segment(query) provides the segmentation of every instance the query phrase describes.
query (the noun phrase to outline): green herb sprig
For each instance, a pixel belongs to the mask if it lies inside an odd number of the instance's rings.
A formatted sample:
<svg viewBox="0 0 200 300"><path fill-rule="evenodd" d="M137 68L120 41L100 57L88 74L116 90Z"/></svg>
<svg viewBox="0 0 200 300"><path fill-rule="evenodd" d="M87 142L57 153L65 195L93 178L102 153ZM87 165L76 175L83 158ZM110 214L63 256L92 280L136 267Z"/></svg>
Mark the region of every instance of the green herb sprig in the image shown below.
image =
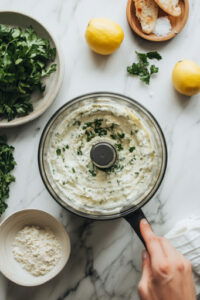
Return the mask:
<svg viewBox="0 0 200 300"><path fill-rule="evenodd" d="M14 151L14 147L7 145L7 138L4 136L0 136L0 215L5 211L7 207L7 203L5 201L9 196L9 187L10 183L15 181L15 177L10 173L14 168L16 164L13 154Z"/></svg>
<svg viewBox="0 0 200 300"><path fill-rule="evenodd" d="M148 60L148 59L152 59L161 60L162 58L160 54L156 51L145 53L140 53L136 51L138 62L134 63L130 66L127 67L127 72L132 75L136 75L139 76L140 80L147 84L151 83L150 82L151 76L159 71L159 68L154 65L153 63L151 66Z"/></svg>

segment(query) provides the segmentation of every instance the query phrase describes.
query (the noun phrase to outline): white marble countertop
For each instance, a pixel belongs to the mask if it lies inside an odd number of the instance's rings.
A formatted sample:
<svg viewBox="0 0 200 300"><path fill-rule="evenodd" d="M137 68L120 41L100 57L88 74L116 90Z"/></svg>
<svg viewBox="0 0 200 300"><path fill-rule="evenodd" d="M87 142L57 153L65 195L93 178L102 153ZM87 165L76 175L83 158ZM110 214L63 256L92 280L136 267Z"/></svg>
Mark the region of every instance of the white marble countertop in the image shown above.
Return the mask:
<svg viewBox="0 0 200 300"><path fill-rule="evenodd" d="M186 58L193 59L200 63L199 51L200 47L199 31L200 21L199 13L200 9L200 2L196 0L191 0L191 11L189 21L182 33L173 40L162 44L156 44L144 41L134 35L127 24L125 11L126 5L126 0L103 0L99 1L89 0L1 0L1 9L20 11L28 14L39 20L57 36L63 50L65 62L65 72L64 81L59 95L53 105L43 116L31 123L18 128L0 131L7 134L9 138L9 143L15 146L15 156L17 163L15 171L16 183L12 184L10 196L8 203L9 207L1 220L16 210L27 208L37 208L42 209L54 215L65 225L70 234L72 245L72 252L69 262L61 274L50 282L42 286L34 288L26 288L15 285L0 275L0 300L107 300L137 300L137 284L141 274L141 257L142 245L128 223L122 219L105 222L94 222L86 221L69 213L60 207L51 197L46 190L40 178L37 161L38 142L43 128L49 118L62 104L76 96L93 91L110 91L122 93L137 100L148 108L155 116L161 125L166 137L169 153L169 160L167 172L162 186L157 196L144 207L144 211L158 234L163 234L173 227L176 222L190 215L200 214L200 203L199 199L200 189L199 175L200 169L200 96L196 96L189 99L177 94L172 87L170 77L173 66L179 59ZM125 32L125 39L120 49L110 57L101 57L89 51L84 39L84 32L89 18L101 16L111 18L121 24ZM137 79L127 75L126 68L135 58L134 50L144 51L156 49L162 54L163 60L159 62L160 72L152 81L150 86L146 86Z"/></svg>

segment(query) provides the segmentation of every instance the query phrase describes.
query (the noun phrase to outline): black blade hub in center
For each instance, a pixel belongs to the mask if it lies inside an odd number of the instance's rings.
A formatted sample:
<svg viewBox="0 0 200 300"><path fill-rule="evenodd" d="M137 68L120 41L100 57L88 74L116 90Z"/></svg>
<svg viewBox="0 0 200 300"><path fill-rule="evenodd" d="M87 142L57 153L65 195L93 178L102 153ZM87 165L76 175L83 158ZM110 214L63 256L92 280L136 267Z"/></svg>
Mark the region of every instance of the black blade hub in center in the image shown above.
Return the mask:
<svg viewBox="0 0 200 300"><path fill-rule="evenodd" d="M109 168L113 166L117 158L117 156L115 148L110 144L106 142L102 142L98 143L92 147L90 154L91 159L95 166L96 166L101 169L104 169Z"/></svg>

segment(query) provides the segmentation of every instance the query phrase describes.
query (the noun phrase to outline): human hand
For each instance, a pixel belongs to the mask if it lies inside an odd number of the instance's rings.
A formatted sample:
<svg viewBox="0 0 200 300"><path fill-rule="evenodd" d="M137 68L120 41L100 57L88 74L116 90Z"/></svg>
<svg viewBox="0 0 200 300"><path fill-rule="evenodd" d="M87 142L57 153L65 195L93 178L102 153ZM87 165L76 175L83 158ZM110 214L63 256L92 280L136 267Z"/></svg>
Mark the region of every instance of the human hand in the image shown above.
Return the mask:
<svg viewBox="0 0 200 300"><path fill-rule="evenodd" d="M147 221L143 219L140 224L140 229L148 251L143 252L143 270L141 279L139 283L138 290L141 300L196 300L194 281L193 283L191 263L169 243L167 239L155 235Z"/></svg>

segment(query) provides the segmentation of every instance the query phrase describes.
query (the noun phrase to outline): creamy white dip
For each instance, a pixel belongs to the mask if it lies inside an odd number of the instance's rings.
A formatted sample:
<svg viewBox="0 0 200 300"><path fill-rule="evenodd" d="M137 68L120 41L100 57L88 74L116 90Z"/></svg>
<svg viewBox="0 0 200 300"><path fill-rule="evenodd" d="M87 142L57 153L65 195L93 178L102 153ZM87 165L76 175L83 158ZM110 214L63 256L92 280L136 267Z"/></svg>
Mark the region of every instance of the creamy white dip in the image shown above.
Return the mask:
<svg viewBox="0 0 200 300"><path fill-rule="evenodd" d="M47 160L50 176L54 183L54 188L68 204L76 209L93 214L113 214L138 203L142 197L149 193L157 178L157 167L159 158L156 153L154 144L150 132L145 123L134 111L116 102L115 107L111 104L107 103L103 105L92 103L86 106L81 106L77 109L71 112L58 122L51 136L47 152ZM90 151L93 145L101 141L108 142L116 148L117 152L118 158L115 164L111 169L101 170L94 166L90 158Z"/></svg>

